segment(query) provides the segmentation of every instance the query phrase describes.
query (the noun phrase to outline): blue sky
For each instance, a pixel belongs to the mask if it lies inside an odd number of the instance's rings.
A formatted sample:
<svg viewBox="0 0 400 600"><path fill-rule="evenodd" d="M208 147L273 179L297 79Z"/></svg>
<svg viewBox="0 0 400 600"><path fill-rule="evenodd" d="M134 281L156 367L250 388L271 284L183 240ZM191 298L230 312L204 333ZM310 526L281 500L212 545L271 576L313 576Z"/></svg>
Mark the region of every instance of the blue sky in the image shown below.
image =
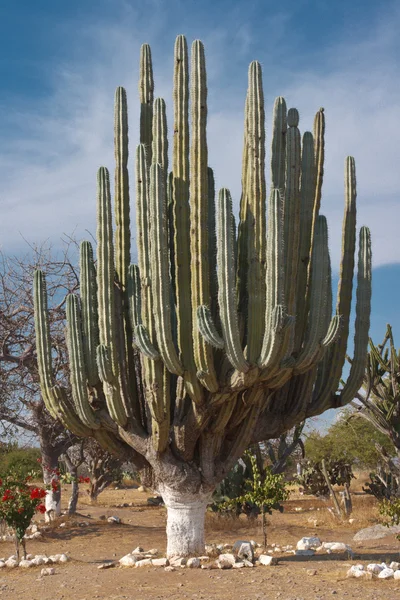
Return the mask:
<svg viewBox="0 0 400 600"><path fill-rule="evenodd" d="M381 339L387 321L392 323L400 344L400 320L397 300L400 294L400 269L398 231L400 220L400 146L398 139L400 128L400 4L389 0L328 0L239 1L121 0L72 0L68 3L52 0L17 0L1 3L0 10L0 196L0 245L5 253L17 252L25 246L22 236L33 243L48 239L56 245L62 233L73 233L80 239L86 236L85 230L95 231L95 175L100 163L112 168L113 94L117 84L127 87L130 110L131 157L138 138L138 112L137 89L139 47L144 41L151 44L155 69L156 95L164 96L170 109L174 38L183 32L190 41L200 37L206 45L209 92L209 153L218 186L230 187L236 204L239 197L244 98L247 84L247 67L251 60L258 59L263 67L267 122L267 139L269 144L270 117L275 96L284 95L289 106L296 106L301 113L300 130L311 129L313 115L320 106L326 107L326 162L322 211L328 217L333 267L338 268L343 194L344 158L350 154L356 157L358 188L358 224L369 224L373 234L374 284L372 336Z"/></svg>

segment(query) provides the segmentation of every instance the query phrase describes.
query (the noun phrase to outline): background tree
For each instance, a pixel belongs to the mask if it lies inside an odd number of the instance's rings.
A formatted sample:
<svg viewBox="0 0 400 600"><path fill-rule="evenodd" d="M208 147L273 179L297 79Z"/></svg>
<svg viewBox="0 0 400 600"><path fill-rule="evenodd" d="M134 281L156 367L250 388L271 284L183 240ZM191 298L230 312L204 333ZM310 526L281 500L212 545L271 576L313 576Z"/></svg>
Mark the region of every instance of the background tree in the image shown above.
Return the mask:
<svg viewBox="0 0 400 600"><path fill-rule="evenodd" d="M26 441L39 444L44 482L49 489L46 499L46 518L60 513L61 488L57 483L58 478L57 473L59 457L77 440L64 426L59 420L51 416L46 407L41 394L35 346L34 308L31 282L35 270L39 267L45 269L48 277L48 293L53 305L49 317L54 333L51 350L54 361L54 372L56 379L69 389L68 364L65 339L65 299L67 294L77 289L79 283L76 271L70 257L73 253L73 242L67 240L57 257L49 245L31 246L25 255L17 256L6 256L0 252L0 419L10 434L12 428Z"/></svg>
<svg viewBox="0 0 400 600"><path fill-rule="evenodd" d="M358 418L354 409L347 409L341 412L325 433L313 430L306 433L304 444L306 460L319 463L324 459L336 461L343 461L351 464L353 468L364 469L375 469L378 463L382 461L381 452L377 450L376 444L380 445L391 455L395 454L395 449L390 439L381 432L375 428L373 424L366 420Z"/></svg>
<svg viewBox="0 0 400 600"><path fill-rule="evenodd" d="M265 170L265 120L261 68L259 62L250 63L245 125L241 208L237 239L230 192L222 188L215 202L213 172L209 168L206 136L207 89L204 47L198 39L191 47L191 128L189 149L189 71L186 39L180 35L175 44L173 173L168 177L168 148L165 103L160 97L153 101L154 89L150 47L142 46L139 87L141 108L140 141L136 154L136 200L138 265L130 265L130 220L127 105L125 89L117 88L115 111L115 261L109 174L103 166L98 173L97 269L90 242L81 243L80 297L70 294L67 301L68 344L73 400L54 378L44 272L35 272L35 301L38 357L43 396L50 413L58 417L78 436L96 438L102 446L135 464L161 494L168 509L167 532L169 556L204 553L204 515L213 491L250 444L275 438L305 419L351 402L362 381L367 350L371 291L371 254L369 229L360 230L354 361L346 383L339 388L349 330L356 241L356 186L354 158L346 158L346 192L341 265L337 306L332 318L331 274L326 218L319 214L324 160L324 110L317 111L313 133L306 132L301 143L298 110L287 109L283 98L276 99L272 129L271 192L267 213Z"/></svg>

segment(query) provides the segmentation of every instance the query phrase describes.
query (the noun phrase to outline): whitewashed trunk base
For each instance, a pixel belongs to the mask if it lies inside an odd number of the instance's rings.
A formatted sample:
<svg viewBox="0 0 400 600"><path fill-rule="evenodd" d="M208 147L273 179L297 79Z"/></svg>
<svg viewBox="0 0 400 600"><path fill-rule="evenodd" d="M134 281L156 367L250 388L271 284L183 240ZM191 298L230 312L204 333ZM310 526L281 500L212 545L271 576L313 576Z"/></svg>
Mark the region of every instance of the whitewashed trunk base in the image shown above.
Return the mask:
<svg viewBox="0 0 400 600"><path fill-rule="evenodd" d="M206 509L211 497L210 494L199 493L194 495L182 493L182 494L164 488L160 490L167 509L167 557L178 556L194 556L204 554L205 540L205 534L204 530Z"/></svg>
<svg viewBox="0 0 400 600"><path fill-rule="evenodd" d="M49 522L54 520L61 515L61 495L60 491L54 492L51 490L47 490L45 500L46 513L45 514L45 521Z"/></svg>

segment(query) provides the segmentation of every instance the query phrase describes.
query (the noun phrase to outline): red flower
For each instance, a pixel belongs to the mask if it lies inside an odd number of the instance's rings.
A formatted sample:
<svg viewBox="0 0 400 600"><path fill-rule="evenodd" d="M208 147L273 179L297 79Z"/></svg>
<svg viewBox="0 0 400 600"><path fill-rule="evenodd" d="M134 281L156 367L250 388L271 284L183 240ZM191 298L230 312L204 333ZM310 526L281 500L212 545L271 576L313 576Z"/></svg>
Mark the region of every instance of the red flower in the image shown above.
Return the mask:
<svg viewBox="0 0 400 600"><path fill-rule="evenodd" d="M24 512L24 508L20 507L22 508L19 508L17 512L20 514L22 514Z"/></svg>
<svg viewBox="0 0 400 600"><path fill-rule="evenodd" d="M37 462L40 463L42 463L42 459L41 458L37 458Z"/></svg>
<svg viewBox="0 0 400 600"><path fill-rule="evenodd" d="M2 480L0 478L0 485L2 485Z"/></svg>
<svg viewBox="0 0 400 600"><path fill-rule="evenodd" d="M4 502L14 498L13 494L12 494L10 489L6 489L4 494L2 498L3 503Z"/></svg>
<svg viewBox="0 0 400 600"><path fill-rule="evenodd" d="M36 508L37 511L43 514L44 513L46 512L46 508L45 505L41 504L39 504Z"/></svg>
<svg viewBox="0 0 400 600"><path fill-rule="evenodd" d="M46 496L46 492L44 489L40 488L33 488L30 493L30 498L33 499L41 499L45 497Z"/></svg>
<svg viewBox="0 0 400 600"><path fill-rule="evenodd" d="M51 483L52 491L55 492L59 489L58 482L54 480L52 480Z"/></svg>

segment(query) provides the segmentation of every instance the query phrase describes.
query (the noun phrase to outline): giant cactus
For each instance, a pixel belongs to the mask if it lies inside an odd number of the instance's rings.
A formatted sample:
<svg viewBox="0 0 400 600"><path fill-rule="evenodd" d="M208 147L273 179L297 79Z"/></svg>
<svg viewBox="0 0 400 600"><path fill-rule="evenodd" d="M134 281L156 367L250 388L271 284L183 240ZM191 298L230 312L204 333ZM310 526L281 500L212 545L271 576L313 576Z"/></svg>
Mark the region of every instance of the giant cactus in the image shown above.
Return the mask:
<svg viewBox="0 0 400 600"><path fill-rule="evenodd" d="M179 35L175 46L172 172L168 174L168 149L165 101L153 98L154 90L150 48L142 47L140 67L140 142L136 151L136 201L138 265L130 265L130 238L127 111L125 90L117 88L115 110L115 208L116 234L113 242L109 173L103 166L98 173L97 265L89 241L81 244L81 297L70 296L67 306L68 338L73 399L53 379L45 281L41 271L35 274L37 352L43 395L50 412L79 436L94 436L107 449L130 456L163 496L168 510L168 554L192 554L204 550L204 512L212 492L250 443L277 437L306 418L351 401L362 382L367 350L371 287L371 258L369 229L362 228L360 233L354 363L346 384L339 390L349 330L356 231L356 187L354 158L346 158L345 208L340 279L336 311L332 317L331 273L326 219L319 214L323 174L325 116L322 108L316 115L314 134L306 132L301 143L298 111L286 108L284 98L278 98L274 106L271 167L272 184L267 204L265 176L265 123L261 67L257 61L250 64L246 104L240 216L237 235L230 191L224 188L214 197L213 173L208 164L207 139L207 87L204 48L200 41L193 42L190 75L186 39Z"/></svg>

